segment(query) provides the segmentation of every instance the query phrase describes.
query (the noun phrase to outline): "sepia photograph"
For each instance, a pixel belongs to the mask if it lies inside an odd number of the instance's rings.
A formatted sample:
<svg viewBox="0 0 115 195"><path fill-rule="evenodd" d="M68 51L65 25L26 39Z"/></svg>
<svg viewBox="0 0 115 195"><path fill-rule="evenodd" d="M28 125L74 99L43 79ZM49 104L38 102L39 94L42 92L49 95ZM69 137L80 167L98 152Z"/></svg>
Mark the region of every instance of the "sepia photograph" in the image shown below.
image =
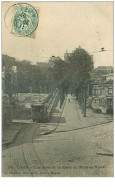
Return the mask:
<svg viewBox="0 0 115 195"><path fill-rule="evenodd" d="M1 16L2 20L1 33L1 47L2 65L1 69L2 91L2 153L1 157L2 167L1 173L2 177L114 177L114 124L113 115L114 89L113 85L114 81L113 46L113 14L114 2L110 1L93 1L57 2L23 1L19 2L15 1L2 1L1 6Z"/></svg>

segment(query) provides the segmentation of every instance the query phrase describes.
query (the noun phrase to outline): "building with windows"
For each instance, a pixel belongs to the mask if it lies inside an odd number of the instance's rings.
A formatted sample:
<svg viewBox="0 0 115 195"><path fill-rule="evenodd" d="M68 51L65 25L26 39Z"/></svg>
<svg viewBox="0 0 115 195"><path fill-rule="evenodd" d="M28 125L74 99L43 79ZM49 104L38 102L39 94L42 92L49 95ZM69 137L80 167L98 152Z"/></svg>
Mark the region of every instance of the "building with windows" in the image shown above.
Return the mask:
<svg viewBox="0 0 115 195"><path fill-rule="evenodd" d="M100 95L105 96L109 96L107 95L111 96L109 95L113 96L113 73L108 74L103 76L102 77L100 80L96 81L93 82L92 87L92 96L102 96Z"/></svg>
<svg viewBox="0 0 115 195"><path fill-rule="evenodd" d="M113 73L109 72L108 74L104 75L99 79L92 82L92 87L90 99L90 103L91 107L95 110L100 110L104 113L109 112L113 112L113 80L114 76L113 78Z"/></svg>

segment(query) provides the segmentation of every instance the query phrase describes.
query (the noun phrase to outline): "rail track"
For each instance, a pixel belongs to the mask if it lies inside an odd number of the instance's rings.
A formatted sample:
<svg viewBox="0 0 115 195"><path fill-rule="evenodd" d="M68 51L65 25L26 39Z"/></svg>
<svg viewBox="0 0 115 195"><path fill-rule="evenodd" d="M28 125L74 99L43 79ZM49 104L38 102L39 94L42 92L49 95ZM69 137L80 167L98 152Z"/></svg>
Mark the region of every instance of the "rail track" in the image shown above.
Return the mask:
<svg viewBox="0 0 115 195"><path fill-rule="evenodd" d="M31 177L35 177L42 176L51 177L51 176L47 170L46 169L42 161L37 153L35 149L34 142L35 135L39 127L39 125L37 122L36 125L32 130L30 133L30 131L26 131L23 137L22 144L22 152L24 161L27 168L29 172ZM59 120L56 126L52 131L55 131L57 128L60 122L61 118L61 117L63 113L67 98L66 98L63 104L63 106L62 111L60 115ZM28 135L26 134L29 134L30 138L28 146L27 143L25 145L25 140ZM42 171L44 172L42 175Z"/></svg>

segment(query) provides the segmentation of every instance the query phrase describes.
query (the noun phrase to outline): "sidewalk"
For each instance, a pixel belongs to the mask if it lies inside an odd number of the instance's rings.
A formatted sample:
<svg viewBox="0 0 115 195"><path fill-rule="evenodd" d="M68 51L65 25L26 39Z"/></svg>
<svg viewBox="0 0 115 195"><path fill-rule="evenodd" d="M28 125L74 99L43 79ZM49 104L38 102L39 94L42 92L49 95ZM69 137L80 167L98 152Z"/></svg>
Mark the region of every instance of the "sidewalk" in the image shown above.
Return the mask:
<svg viewBox="0 0 115 195"><path fill-rule="evenodd" d="M91 109L87 109L86 112L86 117L83 117L83 115L79 105L77 101L76 102L76 98L70 95L68 95L65 107L61 118L62 118L60 122L60 127L58 127L58 130L61 131L69 131L75 129L79 129L86 128L92 126L100 125L101 124L105 124L111 122L113 122L113 118L112 115L107 115L100 113L96 113ZM64 119L65 121L63 124ZM63 122L62 120L63 118ZM61 126L61 130L60 128Z"/></svg>
<svg viewBox="0 0 115 195"><path fill-rule="evenodd" d="M96 113L91 109L87 109L86 113L86 117L83 117L83 115L79 105L77 101L76 102L76 98L70 95L68 95L64 110L61 118L63 121L61 122L60 120L60 123L57 129L56 130L57 134L59 132L70 132L74 130L80 130L85 129L89 127L89 129L94 128L95 128L96 131L96 126L98 129L98 127L100 128L100 132L101 138L98 144L99 148L103 148L104 150L105 151L113 154L113 139L112 139L114 135L113 134L113 117L112 115L108 115L101 113ZM103 130L105 125L107 125L106 133L103 134ZM64 119L66 121L63 123Z"/></svg>

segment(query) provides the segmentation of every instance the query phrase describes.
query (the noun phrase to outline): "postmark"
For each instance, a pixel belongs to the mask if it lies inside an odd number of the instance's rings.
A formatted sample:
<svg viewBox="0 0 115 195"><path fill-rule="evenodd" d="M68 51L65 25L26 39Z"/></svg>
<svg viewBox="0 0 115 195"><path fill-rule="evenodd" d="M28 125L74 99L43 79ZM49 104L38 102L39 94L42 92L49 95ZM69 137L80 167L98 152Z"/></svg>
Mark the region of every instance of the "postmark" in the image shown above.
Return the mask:
<svg viewBox="0 0 115 195"><path fill-rule="evenodd" d="M36 29L37 29L38 25L38 9L35 9L34 7L27 3L17 3L19 4L15 4L12 6L16 8L15 9L12 22L11 24L11 28L10 33L16 36L27 37L27 36L32 37L34 37Z"/></svg>

